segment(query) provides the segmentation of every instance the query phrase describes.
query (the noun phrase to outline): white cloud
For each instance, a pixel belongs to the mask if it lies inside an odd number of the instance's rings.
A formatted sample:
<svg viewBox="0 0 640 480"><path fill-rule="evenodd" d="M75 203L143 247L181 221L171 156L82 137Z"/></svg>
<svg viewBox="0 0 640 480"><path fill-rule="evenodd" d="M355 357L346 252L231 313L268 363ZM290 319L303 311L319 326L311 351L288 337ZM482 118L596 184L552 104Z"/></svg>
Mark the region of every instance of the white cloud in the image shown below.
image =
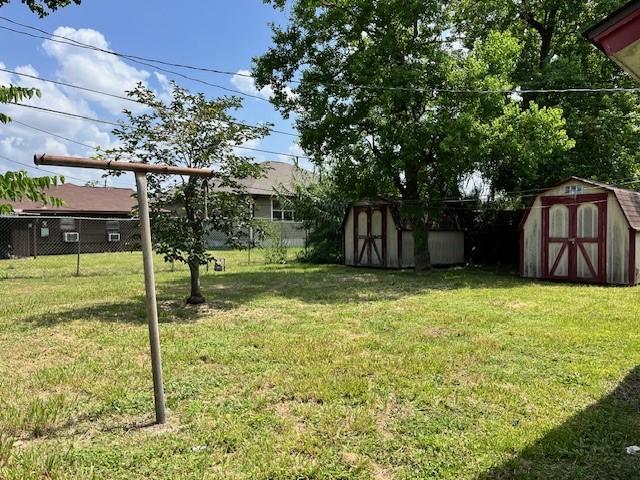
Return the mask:
<svg viewBox="0 0 640 480"><path fill-rule="evenodd" d="M253 157L256 162L264 162L264 157L260 152L256 152L247 149L252 149L259 148L261 143L261 139L252 139L244 142L237 147L234 148L234 154L241 156ZM241 148L245 146L247 148Z"/></svg>
<svg viewBox="0 0 640 480"><path fill-rule="evenodd" d="M291 163L298 157L306 157L307 155L305 151L301 147L298 143L294 143L289 145L288 149L289 155L279 155L279 159L284 162ZM304 158L299 160L305 160Z"/></svg>
<svg viewBox="0 0 640 480"><path fill-rule="evenodd" d="M29 166L33 165L33 155L40 153L63 155L91 156L95 153L94 149L69 142L55 136L59 135L83 144L108 148L114 144L110 132L110 127L72 118L14 105L1 105L2 111L12 117L14 121L0 127L0 154L14 161L10 162L0 158L0 169L5 170L16 170L21 168L15 161ZM96 118L96 113L84 98L68 93L56 85L13 75L6 75L1 81L24 87L38 87L43 97L23 101L22 103ZM77 169L65 169L54 167L46 167L59 174L88 180L99 178L102 172ZM30 64L13 68L17 72L38 76L38 72ZM25 167L31 175L38 176L38 170ZM51 132L55 135L49 135L35 129ZM118 180L119 185L132 183ZM71 180L78 183L76 178Z"/></svg>
<svg viewBox="0 0 640 480"><path fill-rule="evenodd" d="M250 76L251 72L246 69L241 69L231 78L231 82L234 87L245 94L255 95L270 100L274 95L274 89L270 86L266 86L259 90L257 89L254 78ZM295 94L290 87L285 87L285 91L289 99L294 99Z"/></svg>
<svg viewBox="0 0 640 480"><path fill-rule="evenodd" d="M240 69L231 79L232 85L240 91L247 94L260 96L266 99L270 99L274 94L273 90L269 85L259 90L257 89L254 79L247 75L251 75L251 71L244 69Z"/></svg>
<svg viewBox="0 0 640 480"><path fill-rule="evenodd" d="M125 63L118 57L102 52L78 48L65 44L45 40L42 45L45 52L57 62L56 77L61 80L70 83L116 95L125 96L125 91L133 89L140 82L146 83L150 76L149 72L137 69ZM61 36L100 48L105 50L109 50L109 45L103 34L95 30L89 29L75 29L67 27L60 27L53 31L55 35ZM111 113L116 114L121 112L124 107L136 111L144 109L128 101L88 92L84 92L77 90L75 94L100 105Z"/></svg>
<svg viewBox="0 0 640 480"><path fill-rule="evenodd" d="M154 71L154 75L161 89L158 93L158 98L163 102L167 104L172 101L172 90L173 88L171 82L166 75Z"/></svg>

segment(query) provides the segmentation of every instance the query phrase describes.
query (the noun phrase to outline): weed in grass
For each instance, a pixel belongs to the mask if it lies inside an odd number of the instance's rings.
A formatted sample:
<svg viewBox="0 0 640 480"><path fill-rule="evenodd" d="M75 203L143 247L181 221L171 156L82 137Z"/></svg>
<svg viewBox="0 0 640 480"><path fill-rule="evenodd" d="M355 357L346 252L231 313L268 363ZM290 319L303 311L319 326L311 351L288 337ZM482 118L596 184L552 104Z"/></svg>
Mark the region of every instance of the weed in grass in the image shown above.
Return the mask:
<svg viewBox="0 0 640 480"><path fill-rule="evenodd" d="M9 405L5 405L0 411L0 424L5 432L10 432L15 435L25 435L32 438L37 438L44 435L53 428L58 420L62 417L65 410L65 399L63 395L54 395L47 398L34 398L26 407L22 408Z"/></svg>
<svg viewBox="0 0 640 480"><path fill-rule="evenodd" d="M2 469L6 467L12 454L14 446L14 439L10 437L0 433L0 474L3 470Z"/></svg>

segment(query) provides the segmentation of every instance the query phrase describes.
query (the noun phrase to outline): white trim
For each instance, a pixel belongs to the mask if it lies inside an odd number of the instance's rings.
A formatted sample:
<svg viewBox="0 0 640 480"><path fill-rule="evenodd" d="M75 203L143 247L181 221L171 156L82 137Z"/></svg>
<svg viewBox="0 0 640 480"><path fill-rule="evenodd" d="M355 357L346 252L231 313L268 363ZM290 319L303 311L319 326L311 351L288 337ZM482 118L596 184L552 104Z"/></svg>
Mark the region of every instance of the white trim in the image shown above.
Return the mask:
<svg viewBox="0 0 640 480"><path fill-rule="evenodd" d="M274 219L273 215L274 209L274 199L277 197L272 196L270 199L271 213L270 218L272 222L287 223L301 223L296 221L295 216L295 210L289 209L284 209L276 210L283 213L283 218L281 219ZM292 218L293 219L289 220L284 219L284 212L291 212L292 214Z"/></svg>

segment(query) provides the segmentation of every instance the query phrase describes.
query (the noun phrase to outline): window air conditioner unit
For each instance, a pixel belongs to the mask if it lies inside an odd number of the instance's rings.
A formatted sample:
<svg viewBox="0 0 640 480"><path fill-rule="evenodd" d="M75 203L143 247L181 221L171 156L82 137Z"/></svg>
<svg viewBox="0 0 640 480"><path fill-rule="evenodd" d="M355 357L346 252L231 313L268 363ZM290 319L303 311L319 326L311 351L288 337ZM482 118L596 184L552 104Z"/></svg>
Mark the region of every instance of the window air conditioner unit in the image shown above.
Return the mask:
<svg viewBox="0 0 640 480"><path fill-rule="evenodd" d="M75 243L79 242L79 233L77 232L64 232L63 236L64 242L69 243Z"/></svg>
<svg viewBox="0 0 640 480"><path fill-rule="evenodd" d="M116 232L111 232L109 233L108 234L108 242L120 242L121 240L121 234Z"/></svg>

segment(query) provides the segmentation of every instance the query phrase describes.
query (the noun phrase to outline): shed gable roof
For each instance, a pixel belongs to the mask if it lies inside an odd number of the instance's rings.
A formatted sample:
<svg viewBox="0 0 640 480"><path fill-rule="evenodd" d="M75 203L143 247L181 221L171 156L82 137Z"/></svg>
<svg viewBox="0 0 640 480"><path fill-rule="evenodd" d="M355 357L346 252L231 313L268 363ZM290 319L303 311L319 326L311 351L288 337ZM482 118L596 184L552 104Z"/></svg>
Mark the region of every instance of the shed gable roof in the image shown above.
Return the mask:
<svg viewBox="0 0 640 480"><path fill-rule="evenodd" d="M599 187L614 193L623 212L631 228L635 230L640 230L640 192L614 186L604 183L577 177L571 177L571 179L576 180Z"/></svg>
<svg viewBox="0 0 640 480"><path fill-rule="evenodd" d="M631 228L640 232L640 192L618 187L608 184L575 176L573 176L545 190L546 191L556 188L566 183L573 181L577 181L606 190L614 194ZM523 228L532 207L529 207L525 213L521 223L520 227ZM535 197L533 197L531 205L536 201L534 200L543 194L539 194Z"/></svg>

